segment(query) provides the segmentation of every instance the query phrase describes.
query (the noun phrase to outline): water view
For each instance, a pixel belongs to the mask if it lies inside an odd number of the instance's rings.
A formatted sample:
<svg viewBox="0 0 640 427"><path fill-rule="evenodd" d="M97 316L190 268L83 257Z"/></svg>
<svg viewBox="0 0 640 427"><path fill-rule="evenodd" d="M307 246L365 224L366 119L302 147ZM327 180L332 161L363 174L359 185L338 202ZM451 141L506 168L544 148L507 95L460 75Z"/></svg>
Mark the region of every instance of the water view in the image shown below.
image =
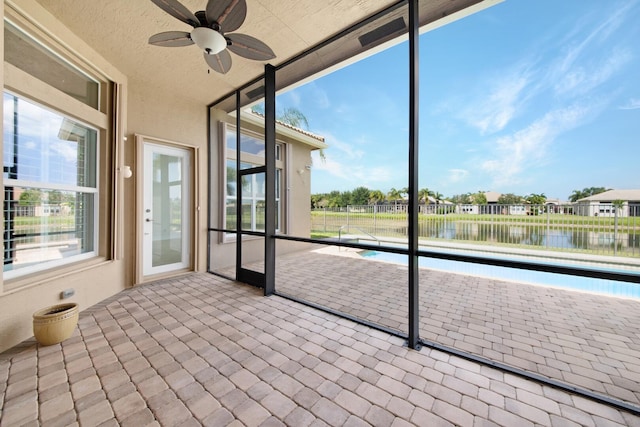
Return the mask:
<svg viewBox="0 0 640 427"><path fill-rule="evenodd" d="M640 299L640 284L628 283L611 280L566 275L478 264L473 264L456 261L419 257L419 267L434 269L454 273L532 284L550 286L587 292L591 292L609 296L622 297ZM359 253L363 258L374 261L380 261L407 265L407 256L398 254L375 251L364 251Z"/></svg>
<svg viewBox="0 0 640 427"><path fill-rule="evenodd" d="M616 252L620 255L640 256L640 231L625 232L603 231L594 231L587 229L563 229L532 225L516 225L476 223L465 221L440 223L424 223L419 225L419 237L476 242L484 242L514 245L532 246L559 249L574 249L601 252Z"/></svg>
<svg viewBox="0 0 640 427"><path fill-rule="evenodd" d="M583 253L593 255L617 256L629 260L640 260L640 216L597 216L543 212L544 206L526 208L535 214L531 215L524 211L520 214L445 213L419 214L418 231L421 240L442 241L509 248L517 247L525 249L545 250L557 252ZM322 237L354 236L358 238L372 239L381 242L407 239L408 220L405 212L392 211L383 206L355 206L344 208L327 208L311 211L312 234ZM515 207L506 207L495 212L510 211ZM455 213L461 211L460 207L452 207ZM399 208L391 206L395 211Z"/></svg>

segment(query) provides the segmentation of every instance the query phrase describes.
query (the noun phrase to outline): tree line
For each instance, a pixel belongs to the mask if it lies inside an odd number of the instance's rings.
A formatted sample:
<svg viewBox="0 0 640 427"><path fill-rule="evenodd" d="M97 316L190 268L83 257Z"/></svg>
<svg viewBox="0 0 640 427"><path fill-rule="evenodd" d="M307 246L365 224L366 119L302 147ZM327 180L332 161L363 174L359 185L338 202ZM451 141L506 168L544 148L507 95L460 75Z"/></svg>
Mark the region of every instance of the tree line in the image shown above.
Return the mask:
<svg viewBox="0 0 640 427"><path fill-rule="evenodd" d="M72 207L75 205L75 193L63 192L56 190L49 190L43 191L39 189L26 189L20 193L18 204L21 206L39 206L44 203L52 205L56 205L67 204Z"/></svg>
<svg viewBox="0 0 640 427"><path fill-rule="evenodd" d="M349 191L341 191L335 190L328 193L311 194L311 208L336 207L342 207L350 205L370 205L390 203L397 203L407 199L408 188L392 189L385 193L380 190L373 190L361 186ZM419 203L441 203L445 201L455 204L472 204L479 205L488 204L487 199L484 191L471 192L445 197L440 193L423 187L418 192ZM501 194L497 201L498 204L510 205L524 203L539 205L545 204L547 199L544 193L533 193L523 196L512 193ZM580 199L607 191L605 187L589 187L582 190L574 190L569 197L570 202L575 202Z"/></svg>

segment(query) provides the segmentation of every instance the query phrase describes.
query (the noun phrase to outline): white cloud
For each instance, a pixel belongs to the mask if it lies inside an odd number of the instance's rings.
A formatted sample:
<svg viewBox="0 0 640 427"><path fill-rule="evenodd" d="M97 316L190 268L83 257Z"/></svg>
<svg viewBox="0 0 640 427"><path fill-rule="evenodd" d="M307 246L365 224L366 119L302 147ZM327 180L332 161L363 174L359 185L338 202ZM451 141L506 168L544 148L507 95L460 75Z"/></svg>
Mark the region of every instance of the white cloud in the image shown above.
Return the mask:
<svg viewBox="0 0 640 427"><path fill-rule="evenodd" d="M624 110L629 110L640 109L640 98L631 98L623 105L617 108Z"/></svg>
<svg viewBox="0 0 640 427"><path fill-rule="evenodd" d="M62 157L69 162L77 162L77 144L71 144L67 142L62 142L58 141L50 144L51 150Z"/></svg>
<svg viewBox="0 0 640 427"><path fill-rule="evenodd" d="M485 95L486 102L472 102L464 112L472 118L470 122L484 134L500 131L508 131L508 135L497 138L489 149L489 156L479 161L480 168L491 176L494 186L518 184L527 179L526 173L547 162L550 148L561 134L579 126L600 112L611 100L613 91L606 84L634 59L632 49L624 46L624 38L616 39L617 30L626 24L626 6L604 17L590 16L570 30L565 39L551 39L539 49L534 49L518 62L523 65L509 73ZM525 117L524 110L531 100L542 98L548 105L546 114L541 113L526 127L513 131L507 126L518 113ZM632 98L620 109L640 109L640 99ZM599 24L593 25L595 18Z"/></svg>
<svg viewBox="0 0 640 427"><path fill-rule="evenodd" d="M464 114L472 125L476 127L484 134L498 132L506 127L516 114L519 107L520 95L527 85L528 79L523 75L513 75L504 79L495 86L492 92L485 97L481 102L473 104Z"/></svg>
<svg viewBox="0 0 640 427"><path fill-rule="evenodd" d="M494 185L516 184L521 182L523 177L530 168L543 164L547 161L547 149L559 135L582 124L586 116L591 114L597 109L602 107L597 104L588 105L576 104L569 107L551 111L527 127L510 135L497 139L493 148L492 158L485 160L481 163L481 169L490 174Z"/></svg>
<svg viewBox="0 0 640 427"><path fill-rule="evenodd" d="M593 16L601 23L594 28L577 42L575 42L581 32L583 27L591 24L590 20L584 20L569 32L567 38L560 41L560 46L568 46L566 53L562 59L557 65L557 71L562 74L567 73L584 53L596 50L593 45L598 45L608 40L615 32L619 28L624 24L629 9L633 6L633 2L628 2L621 7L615 8L609 16L602 20L600 16Z"/></svg>
<svg viewBox="0 0 640 427"><path fill-rule="evenodd" d="M389 167L385 166L369 167L362 165L355 165L346 161L338 160L330 155L326 155L324 161L314 154L313 156L313 169L317 171L323 171L339 179L348 184L343 186L347 188L363 185L368 186L367 184L362 184L367 182L376 183L381 183L388 182L393 176L393 170Z"/></svg>
<svg viewBox="0 0 640 427"><path fill-rule="evenodd" d="M609 80L613 75L632 59L631 53L626 50L616 50L609 56L605 58L599 58L594 64L584 65L574 65L571 69L567 70L562 74L558 75L557 82L554 86L556 93L563 95L568 95L573 96L587 94L597 87Z"/></svg>
<svg viewBox="0 0 640 427"><path fill-rule="evenodd" d="M456 183L465 180L469 173L467 170L463 169L449 169L448 172L448 181L451 183Z"/></svg>
<svg viewBox="0 0 640 427"><path fill-rule="evenodd" d="M344 142L335 137L331 132L325 131L318 132L325 137L325 141L329 147L325 152L331 153L340 152L340 157L345 158L352 160L357 160L362 159L365 153L363 150L355 148L353 145ZM338 156L338 154L337 153L334 155ZM360 141L361 145L363 143Z"/></svg>
<svg viewBox="0 0 640 427"><path fill-rule="evenodd" d="M365 151L355 147L353 143L347 143L337 138L331 132L322 132L329 147L325 151L325 160L321 159L317 152L312 152L313 166L313 170L325 172L334 177L338 178L342 181L343 187L348 188L354 187L362 185L367 186L372 186L378 183L388 182L393 176L393 168L387 165L377 166L366 165L362 160L365 155ZM361 139L357 141L357 145L366 145L367 141Z"/></svg>
<svg viewBox="0 0 640 427"><path fill-rule="evenodd" d="M331 107L331 103L328 96L326 90L322 89L314 82L311 86L312 90L312 98L314 103L321 109L327 109Z"/></svg>
<svg viewBox="0 0 640 427"><path fill-rule="evenodd" d="M294 90L294 91L287 92L290 99L289 102L296 108L300 108L301 102L301 98L300 93Z"/></svg>
<svg viewBox="0 0 640 427"><path fill-rule="evenodd" d="M633 59L631 49L622 47L610 48L611 42L616 35L617 30L625 25L628 9L634 5L629 2L603 18L599 16L587 16L578 24L567 32L567 36L561 39L548 38L547 42L531 49L519 59L511 69L501 69L488 79L479 75L477 93L473 95L467 94L459 104L464 102L465 106L459 108L461 118L469 124L479 130L482 135L488 135L502 131L517 117L524 114L530 100L543 93L549 98L549 90L568 99L586 95L592 95L593 90L610 80L613 75L618 72ZM552 54L550 65L546 62ZM594 20L598 20L598 24L593 26Z"/></svg>

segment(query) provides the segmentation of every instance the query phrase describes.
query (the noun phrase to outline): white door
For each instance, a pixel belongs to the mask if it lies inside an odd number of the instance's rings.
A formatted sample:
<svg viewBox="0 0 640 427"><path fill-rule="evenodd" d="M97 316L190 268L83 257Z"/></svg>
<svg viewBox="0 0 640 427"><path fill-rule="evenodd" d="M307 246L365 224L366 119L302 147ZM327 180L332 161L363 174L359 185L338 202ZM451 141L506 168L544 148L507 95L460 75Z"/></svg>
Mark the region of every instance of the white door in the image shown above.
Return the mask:
<svg viewBox="0 0 640 427"><path fill-rule="evenodd" d="M190 186L191 176L191 153L187 150L144 142L144 175L143 250L143 275L150 275L188 268L190 264L191 234L191 191Z"/></svg>

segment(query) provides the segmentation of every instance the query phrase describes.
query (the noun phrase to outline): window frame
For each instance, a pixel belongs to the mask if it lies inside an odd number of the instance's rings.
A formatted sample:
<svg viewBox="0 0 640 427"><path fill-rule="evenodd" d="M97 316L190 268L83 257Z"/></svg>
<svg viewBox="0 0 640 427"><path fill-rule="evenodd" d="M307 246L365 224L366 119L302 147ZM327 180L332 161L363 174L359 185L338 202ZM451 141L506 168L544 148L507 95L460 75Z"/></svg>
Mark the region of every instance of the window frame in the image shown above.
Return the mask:
<svg viewBox="0 0 640 427"><path fill-rule="evenodd" d="M105 112L106 104L102 102L105 95L103 82L83 69L68 58L42 41L35 35L24 28L9 17L5 17L4 21L3 31L7 31L7 24L16 31L9 30L10 32L17 33L22 33L28 44L32 45L35 49L40 51L44 56L53 61L57 61L60 66L79 77L85 78L87 82L91 82L97 84L97 90L95 96L95 106L87 101L80 101L80 102L98 111ZM64 93L69 96L73 96L61 88L53 84L46 83L45 81L40 79L38 75L30 74L27 70L22 70L27 74ZM6 54L4 62L8 64ZM47 75L46 71L43 75Z"/></svg>
<svg viewBox="0 0 640 427"><path fill-rule="evenodd" d="M51 269L74 262L89 259L98 255L99 233L99 222L100 202L99 198L100 178L100 130L95 127L43 105L34 100L19 95L9 90L4 90L2 95L7 94L31 105L54 114L63 119L68 119L96 132L96 138L94 150L94 170L90 171L94 178L94 186L83 186L54 183L16 178L3 178L3 187L6 195L6 189L10 187L79 193L91 195L92 212L89 218L93 230L89 237L92 242L92 250L57 260L44 260L33 265L12 270L3 270L3 279L9 280L33 273ZM68 234L77 233L77 224L76 229ZM47 206L43 206L43 210L47 210Z"/></svg>
<svg viewBox="0 0 640 427"><path fill-rule="evenodd" d="M232 229L226 227L227 223L227 200L236 200L236 195L231 196L227 195L227 168L228 162L237 163L237 149L231 149L227 147L227 137L229 133L236 135L236 125L221 121L220 126L219 162L220 172L220 215L219 228L231 231ZM276 190L277 224L276 230L278 234L286 232L286 213L288 209L287 199L282 189L287 188L286 177L287 155L289 151L285 142L277 139L276 144ZM241 162L249 164L250 168L263 166L265 160L263 156L242 152ZM236 242L236 232L225 232L221 234L220 243ZM262 140L264 140L264 136L259 133L245 128L241 128L241 134ZM252 212L255 207L255 200L267 200L263 197L261 198L247 197L242 199L252 199ZM256 236L243 235L243 240L249 240L260 239ZM256 229L252 226L251 231L264 232L264 230ZM252 214L252 224L255 222L255 214ZM233 230L235 231L235 224Z"/></svg>
<svg viewBox="0 0 640 427"><path fill-rule="evenodd" d="M116 98L119 86L107 77L93 65L70 50L58 41L53 39L42 29L11 8L5 8L3 27L7 22L35 42L66 66L70 66L90 79L99 83L98 93L99 99L97 108L92 107L5 61L4 66L5 71L3 91L61 116L72 120L96 131L95 158L95 189L91 216L93 223L93 251L62 259L59 263L49 263L19 269L2 273L2 288L5 292L23 288L69 273L83 270L117 258L115 246L115 225L116 193L114 161L118 158L117 143L110 143L119 128L114 118L118 115ZM39 183L21 181L23 186L42 188ZM3 188L17 183L3 178ZM72 190L68 185L56 189ZM57 184L49 184L46 189L52 189Z"/></svg>

